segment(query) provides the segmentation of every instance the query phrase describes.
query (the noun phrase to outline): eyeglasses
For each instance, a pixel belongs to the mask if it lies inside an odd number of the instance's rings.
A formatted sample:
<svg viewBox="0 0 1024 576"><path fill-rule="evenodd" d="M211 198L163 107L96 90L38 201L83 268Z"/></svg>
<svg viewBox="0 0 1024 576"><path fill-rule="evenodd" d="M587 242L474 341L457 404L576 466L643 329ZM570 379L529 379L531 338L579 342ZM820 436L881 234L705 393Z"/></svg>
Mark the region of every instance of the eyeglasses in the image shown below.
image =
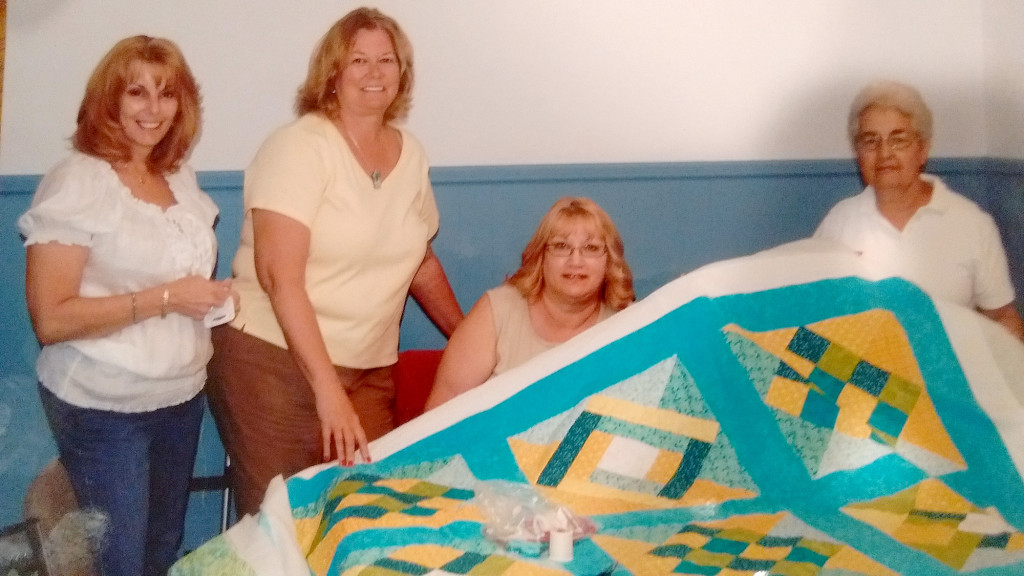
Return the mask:
<svg viewBox="0 0 1024 576"><path fill-rule="evenodd" d="M588 243L581 246L573 246L566 242L557 241L546 245L547 251L553 256L563 258L570 257L574 252L578 251L583 258L592 259L602 257L606 252L608 248L604 245L592 243Z"/></svg>
<svg viewBox="0 0 1024 576"><path fill-rule="evenodd" d="M892 151L901 151L906 149L915 143L918 137L916 133L901 131L891 133L886 139L874 132L858 134L854 140L855 149L860 152L871 152L879 150L883 143L887 145Z"/></svg>

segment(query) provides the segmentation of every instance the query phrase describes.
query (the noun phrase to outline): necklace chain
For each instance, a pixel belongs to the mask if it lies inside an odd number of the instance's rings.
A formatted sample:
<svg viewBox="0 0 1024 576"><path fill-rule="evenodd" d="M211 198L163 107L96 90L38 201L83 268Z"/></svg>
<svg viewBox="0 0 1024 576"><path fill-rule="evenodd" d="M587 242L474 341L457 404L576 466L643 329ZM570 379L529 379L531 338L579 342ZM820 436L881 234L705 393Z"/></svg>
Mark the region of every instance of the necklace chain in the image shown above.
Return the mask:
<svg viewBox="0 0 1024 576"><path fill-rule="evenodd" d="M354 146L358 156L365 160L373 160L363 149L359 143L349 131L347 126L343 121L339 121L343 130L346 140ZM374 166L370 176L374 189L379 189L382 181L382 175L380 169Z"/></svg>
<svg viewBox="0 0 1024 576"><path fill-rule="evenodd" d="M120 169L129 178L134 175L137 181L139 186L143 186L145 183L149 173L148 168L144 168L143 171L133 170L131 168L131 164L127 162L123 162Z"/></svg>

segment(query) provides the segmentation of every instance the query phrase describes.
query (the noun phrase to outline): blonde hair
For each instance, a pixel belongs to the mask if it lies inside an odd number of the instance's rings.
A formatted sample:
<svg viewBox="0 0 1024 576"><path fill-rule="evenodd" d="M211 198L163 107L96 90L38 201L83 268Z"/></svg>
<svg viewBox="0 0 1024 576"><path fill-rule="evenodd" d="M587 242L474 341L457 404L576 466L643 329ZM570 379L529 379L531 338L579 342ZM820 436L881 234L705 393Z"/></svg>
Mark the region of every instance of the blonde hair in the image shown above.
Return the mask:
<svg viewBox="0 0 1024 576"><path fill-rule="evenodd" d="M77 128L71 139L75 150L104 159L112 163L131 160L130 142L120 123L121 99L126 87L134 79L135 67L138 63L154 64L164 68L158 82L166 82L166 87L173 91L178 101L178 109L170 130L153 149L147 160L148 168L159 173L175 171L185 159L200 128L201 116L201 99L198 85L178 47L170 40L141 35L122 39L104 56L90 77L77 115Z"/></svg>
<svg viewBox="0 0 1024 576"><path fill-rule="evenodd" d="M400 72L399 88L394 100L385 111L384 121L403 120L411 107L414 77L412 45L395 20L374 9L363 7L349 12L332 26L319 42L311 57L307 77L298 90L295 107L298 116L313 112L322 114L331 120L340 116L340 104L334 92L334 84L337 77L345 68L348 55L357 32L361 30L382 30L390 36L399 62Z"/></svg>
<svg viewBox="0 0 1024 576"><path fill-rule="evenodd" d="M547 245L553 236L563 230L569 221L582 221L592 224L602 235L607 248L607 263L605 276L601 289L601 299L614 310L621 310L635 299L632 273L624 257L624 245L615 225L607 213L592 200L582 197L563 197L557 201L542 219L535 233L523 251L521 267L506 281L516 287L528 301L533 302L539 297L544 288L543 265Z"/></svg>
<svg viewBox="0 0 1024 576"><path fill-rule="evenodd" d="M933 121L932 114L918 90L906 84L894 81L878 81L865 86L856 96L851 105L848 118L848 136L852 145L855 141L859 129L860 117L867 109L873 107L894 109L907 116L918 135L925 141L930 141L933 133Z"/></svg>

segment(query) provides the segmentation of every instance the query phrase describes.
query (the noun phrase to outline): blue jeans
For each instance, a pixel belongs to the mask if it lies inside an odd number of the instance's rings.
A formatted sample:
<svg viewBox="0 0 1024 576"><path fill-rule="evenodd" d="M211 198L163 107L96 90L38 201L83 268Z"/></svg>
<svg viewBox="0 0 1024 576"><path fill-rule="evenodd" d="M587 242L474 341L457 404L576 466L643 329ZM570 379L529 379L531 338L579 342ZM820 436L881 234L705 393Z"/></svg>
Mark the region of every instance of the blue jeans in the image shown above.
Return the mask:
<svg viewBox="0 0 1024 576"><path fill-rule="evenodd" d="M40 384L41 400L56 441L60 458L68 473L80 507L98 509L109 515L110 523L104 538L97 568L102 576L164 576L176 559L183 537L185 515L189 496L188 483L192 475L206 397L202 394L182 404L141 413L125 413L77 407L61 400Z"/></svg>

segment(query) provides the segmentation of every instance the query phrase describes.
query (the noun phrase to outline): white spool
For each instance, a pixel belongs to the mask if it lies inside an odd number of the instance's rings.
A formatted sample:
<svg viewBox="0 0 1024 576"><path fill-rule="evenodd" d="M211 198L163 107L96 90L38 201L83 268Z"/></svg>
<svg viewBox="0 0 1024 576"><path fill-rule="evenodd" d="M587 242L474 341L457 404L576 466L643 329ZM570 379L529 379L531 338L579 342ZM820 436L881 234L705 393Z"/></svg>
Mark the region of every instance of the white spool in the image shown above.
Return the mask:
<svg viewBox="0 0 1024 576"><path fill-rule="evenodd" d="M573 531L564 529L557 529L549 532L549 559L553 561L563 563L572 561L573 557Z"/></svg>

